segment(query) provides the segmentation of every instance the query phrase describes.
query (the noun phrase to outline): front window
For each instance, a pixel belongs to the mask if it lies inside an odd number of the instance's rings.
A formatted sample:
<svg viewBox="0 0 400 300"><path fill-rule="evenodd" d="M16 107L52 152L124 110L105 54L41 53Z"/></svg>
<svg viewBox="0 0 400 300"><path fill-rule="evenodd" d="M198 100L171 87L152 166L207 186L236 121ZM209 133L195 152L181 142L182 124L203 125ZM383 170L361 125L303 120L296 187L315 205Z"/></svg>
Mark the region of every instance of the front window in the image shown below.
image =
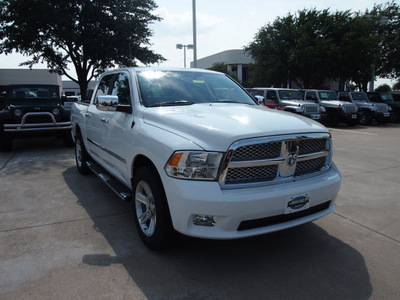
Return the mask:
<svg viewBox="0 0 400 300"><path fill-rule="evenodd" d="M296 90L279 90L278 92L280 99L285 100L302 100L302 98L300 92Z"/></svg>
<svg viewBox="0 0 400 300"><path fill-rule="evenodd" d="M362 92L352 92L352 97L354 101L365 102L369 102L369 100L366 93Z"/></svg>
<svg viewBox="0 0 400 300"><path fill-rule="evenodd" d="M169 71L147 70L137 71L137 75L141 97L144 106L149 107L180 105L186 105L202 103L219 103L223 102L230 103L241 103L255 105L254 101L241 87L228 77L223 74L201 72L181 71Z"/></svg>
<svg viewBox="0 0 400 300"><path fill-rule="evenodd" d="M391 93L382 93L381 95L381 99L384 101L394 101L394 99Z"/></svg>
<svg viewBox="0 0 400 300"><path fill-rule="evenodd" d="M59 98L58 90L59 92L58 86L42 85L17 85L13 86L9 86L7 91L8 93L8 99L12 101L13 100L47 100L45 99L52 100Z"/></svg>
<svg viewBox="0 0 400 300"><path fill-rule="evenodd" d="M321 100L325 100L330 101L337 100L337 93L334 91L319 91L318 93Z"/></svg>

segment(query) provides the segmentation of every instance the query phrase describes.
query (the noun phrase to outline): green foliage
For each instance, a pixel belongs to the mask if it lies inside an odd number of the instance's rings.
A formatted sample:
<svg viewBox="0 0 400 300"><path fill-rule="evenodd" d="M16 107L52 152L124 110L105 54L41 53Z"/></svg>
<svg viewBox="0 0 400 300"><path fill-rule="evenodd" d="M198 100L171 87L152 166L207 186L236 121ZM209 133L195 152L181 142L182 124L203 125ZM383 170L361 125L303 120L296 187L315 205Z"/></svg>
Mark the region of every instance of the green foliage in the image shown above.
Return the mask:
<svg viewBox="0 0 400 300"><path fill-rule="evenodd" d="M391 87L387 84L383 84L379 86L375 89L375 92L383 92L388 93L392 91Z"/></svg>
<svg viewBox="0 0 400 300"><path fill-rule="evenodd" d="M286 16L276 18L274 22L266 25L259 30L254 39L245 49L253 58L255 62L253 68L254 85L273 86L286 86L288 82L294 82L302 88L318 88L323 85L323 80L338 80L343 83L347 81L353 81L358 89L366 91L368 82L371 78L373 70L379 76L399 76L400 70L400 53L398 49L400 42L399 5L393 1L384 5L376 6L371 12L359 13L352 13L348 11L331 13L327 10L319 11L315 9L298 11L295 15L290 13ZM388 22L382 22L382 16L387 16Z"/></svg>
<svg viewBox="0 0 400 300"><path fill-rule="evenodd" d="M0 4L0 53L10 53L14 51L33 57L23 65L31 66L40 62L46 62L49 68L58 73L66 76L80 85L82 95L86 94L87 84L96 74L116 65L133 66L139 61L145 64L154 63L163 60L162 56L154 53L147 48L152 31L147 27L152 22L160 20L157 16L152 15L151 11L157 7L153 0L73 0L69 1L49 0L2 0ZM73 64L78 78L74 78L68 73L67 66L68 62Z"/></svg>
<svg viewBox="0 0 400 300"><path fill-rule="evenodd" d="M400 79L392 86L392 90L395 91L400 91Z"/></svg>
<svg viewBox="0 0 400 300"><path fill-rule="evenodd" d="M239 82L239 80L236 75L229 71L228 70L227 65L223 62L218 62L211 65L213 66L207 69L227 74L228 75L238 82Z"/></svg>

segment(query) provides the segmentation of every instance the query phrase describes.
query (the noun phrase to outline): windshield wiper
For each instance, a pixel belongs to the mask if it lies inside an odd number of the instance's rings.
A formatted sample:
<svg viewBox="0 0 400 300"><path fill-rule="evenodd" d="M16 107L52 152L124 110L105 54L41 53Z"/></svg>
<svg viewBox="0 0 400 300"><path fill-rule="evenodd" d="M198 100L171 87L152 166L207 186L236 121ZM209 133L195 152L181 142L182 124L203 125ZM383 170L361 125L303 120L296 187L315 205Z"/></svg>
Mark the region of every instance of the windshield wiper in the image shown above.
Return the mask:
<svg viewBox="0 0 400 300"><path fill-rule="evenodd" d="M175 101L170 101L162 102L152 105L148 106L151 107L168 106L173 106L186 105L190 105L194 104L194 102L190 102L186 100L179 100Z"/></svg>

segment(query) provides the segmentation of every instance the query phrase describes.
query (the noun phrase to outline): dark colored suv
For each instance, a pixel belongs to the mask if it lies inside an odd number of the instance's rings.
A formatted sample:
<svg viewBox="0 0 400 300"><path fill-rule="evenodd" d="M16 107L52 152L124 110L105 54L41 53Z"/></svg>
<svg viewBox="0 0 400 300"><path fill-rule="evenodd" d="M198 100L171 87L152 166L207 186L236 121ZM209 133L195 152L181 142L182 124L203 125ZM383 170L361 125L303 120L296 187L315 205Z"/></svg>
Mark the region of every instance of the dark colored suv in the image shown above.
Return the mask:
<svg viewBox="0 0 400 300"><path fill-rule="evenodd" d="M0 98L0 150L3 151L11 150L13 145L13 139L18 136L27 135L42 135L46 134L59 135L63 138L66 145L72 145L70 111L65 110L62 106L59 94L59 86L55 85L21 85L13 85L1 86L2 90Z"/></svg>
<svg viewBox="0 0 400 300"><path fill-rule="evenodd" d="M380 103L384 103L391 107L390 118L390 122L399 122L400 120L400 101L396 101L393 96L392 93L369 92L367 92L368 97L371 102Z"/></svg>

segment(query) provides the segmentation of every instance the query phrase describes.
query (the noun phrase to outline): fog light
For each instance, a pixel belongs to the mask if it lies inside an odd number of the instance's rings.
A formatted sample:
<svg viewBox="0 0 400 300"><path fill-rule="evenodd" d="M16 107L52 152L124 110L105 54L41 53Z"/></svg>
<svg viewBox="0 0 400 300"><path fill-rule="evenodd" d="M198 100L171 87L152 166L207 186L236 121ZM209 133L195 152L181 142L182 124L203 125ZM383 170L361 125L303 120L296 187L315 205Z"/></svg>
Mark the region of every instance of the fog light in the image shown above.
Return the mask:
<svg viewBox="0 0 400 300"><path fill-rule="evenodd" d="M203 226L214 226L216 222L217 218L216 216L202 215L194 215L193 219L193 223L196 225Z"/></svg>

